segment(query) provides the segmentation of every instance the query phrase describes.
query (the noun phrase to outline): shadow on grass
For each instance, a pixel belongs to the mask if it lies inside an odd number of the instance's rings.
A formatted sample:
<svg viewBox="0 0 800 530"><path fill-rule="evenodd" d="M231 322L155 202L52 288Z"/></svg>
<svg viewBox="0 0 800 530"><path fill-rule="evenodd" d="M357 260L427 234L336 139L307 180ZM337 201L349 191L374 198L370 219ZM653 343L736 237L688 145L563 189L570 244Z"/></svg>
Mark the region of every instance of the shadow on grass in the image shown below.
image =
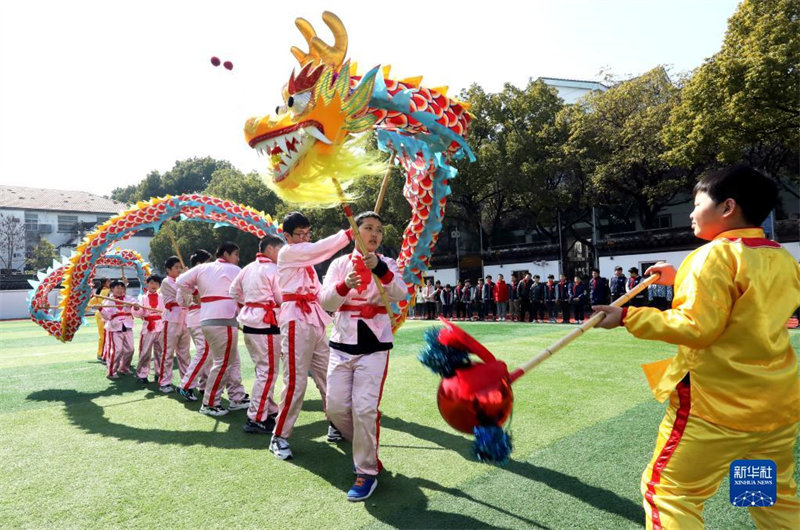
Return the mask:
<svg viewBox="0 0 800 530"><path fill-rule="evenodd" d="M573 476L561 472L512 459L506 466L497 469L501 472L504 471L513 473L571 496L596 508L605 512L617 515L637 524L641 524L645 516L643 509L640 505L609 490L588 484ZM408 433L420 439L427 440L439 446L456 452L466 459L475 462L471 450L471 443L461 435L410 422L397 418L388 418L384 416L381 421L383 427Z"/></svg>
<svg viewBox="0 0 800 530"><path fill-rule="evenodd" d="M143 386L131 378L123 378L100 392L84 393L69 389L55 389L33 392L27 398L34 401L63 403L70 423L87 433L139 442L148 442L164 445L188 446L199 445L214 448L267 450L269 436L248 435L237 427L247 420L244 412L233 412L221 417L207 417L211 421L230 430L224 434L216 431L181 431L141 428L115 423L105 416L104 409L128 403L153 399L177 399L189 410L199 410L200 401L189 403L176 394L165 395L150 386L146 394L131 401L100 406L93 401L98 398L122 395L143 390ZM407 476L385 470L380 479L382 485L364 506L372 516L386 524L397 528L434 527L469 528L488 528L488 523L463 514L437 511L428 508L429 499L424 490L442 493L470 501L513 518L525 525L542 528L546 526L454 488L447 488L425 478ZM316 440L325 434L328 422L317 421L295 427L291 441L295 459L287 462L320 476L342 492L342 502L354 478L349 444L334 445ZM525 462L513 461L496 472L511 472L569 495L598 509L640 524L644 517L642 507L608 490L585 483L573 476ZM466 460L473 461L469 441L462 436L420 424L384 415L381 421L383 428L404 432L438 447L416 447L412 449L455 451ZM322 411L321 400L306 400L303 407L305 411Z"/></svg>
<svg viewBox="0 0 800 530"><path fill-rule="evenodd" d="M230 433L221 436L217 428L211 431L182 431L140 428L113 422L103 414L105 409L140 401L146 401L154 399L170 399L179 401L189 410L198 411L202 401L188 402L175 393L164 394L148 385L142 385L132 378L124 378L113 382L109 387L99 392L85 393L69 389L53 389L34 392L27 396L29 400L45 402L60 402L64 404L67 417L71 424L87 433L140 442L148 442L164 445L190 446L197 445L218 448L241 448L264 449L268 446L269 436L249 435L238 429L237 425L244 425L246 418L245 411L233 412L221 417L207 417L208 421L216 423L215 427L224 426L231 429ZM122 395L133 392L139 392L144 389L149 390L143 397L137 396L130 401L119 402L102 406L94 402L97 398Z"/></svg>
<svg viewBox="0 0 800 530"><path fill-rule="evenodd" d="M506 510L501 507L473 497L459 489L444 487L430 480L419 477L411 477L385 469L379 477L379 486L371 497L363 503L365 510L378 521L395 528L499 528L487 522L460 513L444 512L429 508L429 495L425 490L458 497L514 518L522 525L533 528L549 528L539 523ZM352 470L352 456L349 443L333 444L315 441L310 438L319 435L319 427L322 421L295 427L291 440L294 459L286 461L286 465L294 465L310 472L329 482L334 487L341 490L342 502L346 502L345 495L355 479ZM381 420L382 427L401 430L413 434L430 428L384 415ZM439 439L448 442L446 438Z"/></svg>

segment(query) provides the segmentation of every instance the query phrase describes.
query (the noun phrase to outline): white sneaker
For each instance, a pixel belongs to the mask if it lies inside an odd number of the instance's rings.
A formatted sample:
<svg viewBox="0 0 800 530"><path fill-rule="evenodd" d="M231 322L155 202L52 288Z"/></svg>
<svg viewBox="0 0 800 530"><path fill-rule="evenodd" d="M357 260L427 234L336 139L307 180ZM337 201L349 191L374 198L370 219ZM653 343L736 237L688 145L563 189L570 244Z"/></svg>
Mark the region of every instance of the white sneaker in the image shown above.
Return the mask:
<svg viewBox="0 0 800 530"><path fill-rule="evenodd" d="M171 393L175 390L174 389L171 385L167 384L169 385L164 385L159 387L159 391L166 394Z"/></svg>
<svg viewBox="0 0 800 530"><path fill-rule="evenodd" d="M236 401L231 400L228 406L228 410L231 411L246 409L250 407L250 402L249 395L245 394L244 398L242 400Z"/></svg>
<svg viewBox="0 0 800 530"><path fill-rule="evenodd" d="M276 458L283 460L291 459L293 456L290 446L287 440L281 437L273 435L269 446L269 450L274 454Z"/></svg>
<svg viewBox="0 0 800 530"><path fill-rule="evenodd" d="M202 405L200 409L199 408L199 413L211 416L222 416L226 415L229 411L228 410L218 406L214 407L215 406L210 406Z"/></svg>

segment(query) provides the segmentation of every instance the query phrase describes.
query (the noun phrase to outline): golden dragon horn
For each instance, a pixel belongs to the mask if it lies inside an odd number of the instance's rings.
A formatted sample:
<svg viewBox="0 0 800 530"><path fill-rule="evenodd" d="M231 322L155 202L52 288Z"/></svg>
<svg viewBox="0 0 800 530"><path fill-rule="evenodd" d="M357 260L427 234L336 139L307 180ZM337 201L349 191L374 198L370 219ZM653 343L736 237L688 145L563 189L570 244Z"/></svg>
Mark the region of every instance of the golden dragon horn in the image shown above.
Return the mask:
<svg viewBox="0 0 800 530"><path fill-rule="evenodd" d="M302 18L297 18L295 23L310 48L307 54L295 46L291 47L291 51L302 67L311 62L330 65L339 68L343 63L346 55L348 42L347 33L341 20L333 12L325 11L322 16L324 22L334 35L334 46L329 46L317 36L313 26L306 20Z"/></svg>

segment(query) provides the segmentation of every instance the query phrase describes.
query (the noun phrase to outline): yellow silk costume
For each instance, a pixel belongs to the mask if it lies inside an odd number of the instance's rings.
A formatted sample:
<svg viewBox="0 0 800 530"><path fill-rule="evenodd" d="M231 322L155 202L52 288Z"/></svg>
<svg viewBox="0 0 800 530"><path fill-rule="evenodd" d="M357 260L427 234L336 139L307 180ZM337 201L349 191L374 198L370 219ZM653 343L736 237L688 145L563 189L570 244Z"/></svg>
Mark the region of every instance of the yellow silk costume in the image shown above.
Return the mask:
<svg viewBox="0 0 800 530"><path fill-rule="evenodd" d="M98 342L97 359L102 359L105 342L105 338L104 321L101 316L98 309L102 304L104 300L92 297L89 306L96 309L95 317L98 333ZM110 292L108 288L105 287L101 289L100 296L108 297Z"/></svg>
<svg viewBox="0 0 800 530"><path fill-rule="evenodd" d="M653 308L629 308L622 324L636 337L669 342L679 346L676 357L644 368L656 399L671 401L660 427L653 458L641 478L648 528L702 528L703 502L715 493L734 459L772 459L778 466L778 500L772 507L749 508L759 528L800 528L800 503L796 496L793 448L797 440L797 423L800 419L800 384L796 351L792 348L786 322L800 303L800 266L781 245L765 239L760 227L725 231L689 255L677 271L672 309L663 312Z"/></svg>

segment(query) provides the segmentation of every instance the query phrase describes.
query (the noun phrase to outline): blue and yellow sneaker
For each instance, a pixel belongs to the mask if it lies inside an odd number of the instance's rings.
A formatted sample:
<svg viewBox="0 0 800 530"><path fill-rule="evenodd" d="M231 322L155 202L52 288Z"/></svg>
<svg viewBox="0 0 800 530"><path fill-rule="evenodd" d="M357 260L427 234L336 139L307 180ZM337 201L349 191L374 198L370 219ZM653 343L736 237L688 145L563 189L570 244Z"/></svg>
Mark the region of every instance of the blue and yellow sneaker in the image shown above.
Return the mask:
<svg viewBox="0 0 800 530"><path fill-rule="evenodd" d="M353 502L362 501L368 498L373 493L377 486L377 478L358 476L354 484L347 493L347 500Z"/></svg>

